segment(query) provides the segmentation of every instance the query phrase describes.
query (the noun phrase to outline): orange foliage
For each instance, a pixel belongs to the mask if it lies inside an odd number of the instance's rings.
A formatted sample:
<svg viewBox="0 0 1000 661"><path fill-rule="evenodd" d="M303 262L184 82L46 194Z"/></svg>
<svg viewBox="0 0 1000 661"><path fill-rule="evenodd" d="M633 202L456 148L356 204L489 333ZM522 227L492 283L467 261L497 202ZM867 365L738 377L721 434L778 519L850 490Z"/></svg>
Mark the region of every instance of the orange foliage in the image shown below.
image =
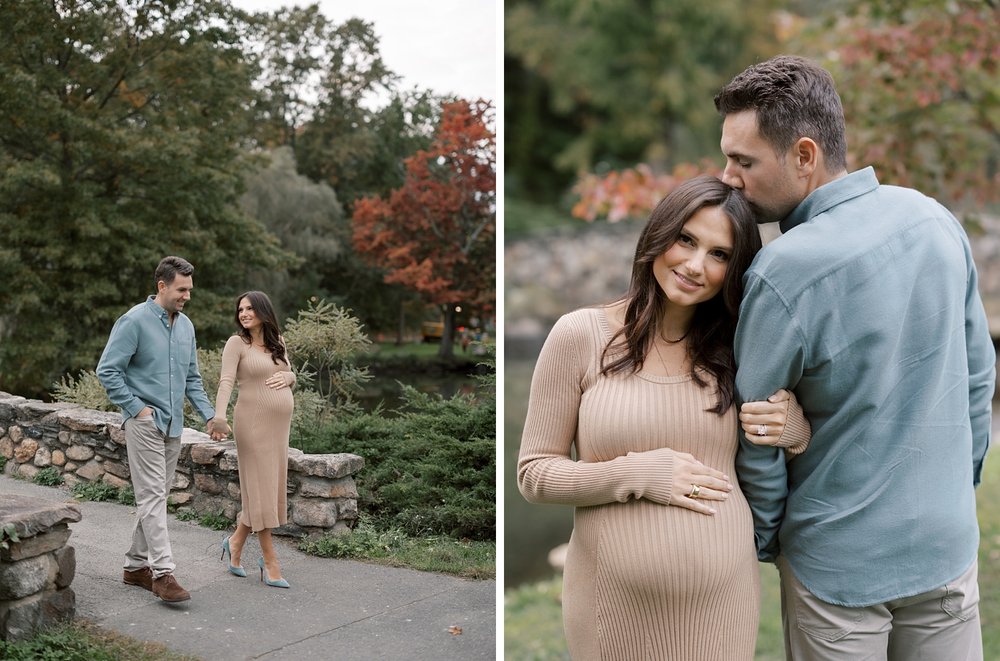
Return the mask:
<svg viewBox="0 0 1000 661"><path fill-rule="evenodd" d="M495 184L496 174L495 135L490 127L493 105L481 100L476 102L458 101L442 105L442 116L431 147L416 153L405 161L407 175L403 186L391 192L388 198L363 198L356 201L353 215L354 247L371 263L386 269L385 282L401 284L422 294L427 301L434 304L461 302L492 303L495 293Z"/></svg>
<svg viewBox="0 0 1000 661"><path fill-rule="evenodd" d="M703 161L700 165L680 164L671 173L657 174L647 164L640 164L633 168L612 172L604 176L589 174L580 179L572 191L581 197L571 210L572 216L591 222L598 218L606 218L610 222L617 222L623 219L645 217L658 202L684 180L700 174L721 175L721 168L708 161Z"/></svg>

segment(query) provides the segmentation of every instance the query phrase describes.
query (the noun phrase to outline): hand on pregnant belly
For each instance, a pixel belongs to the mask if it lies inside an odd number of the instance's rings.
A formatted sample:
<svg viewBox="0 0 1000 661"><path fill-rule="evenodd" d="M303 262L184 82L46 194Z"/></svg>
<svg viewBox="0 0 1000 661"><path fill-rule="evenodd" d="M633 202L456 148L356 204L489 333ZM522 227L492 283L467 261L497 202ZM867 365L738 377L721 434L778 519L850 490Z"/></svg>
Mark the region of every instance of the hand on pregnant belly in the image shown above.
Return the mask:
<svg viewBox="0 0 1000 661"><path fill-rule="evenodd" d="M268 387L275 390L289 387L289 383L286 377L286 372L274 372L274 374L268 378L265 383Z"/></svg>
<svg viewBox="0 0 1000 661"><path fill-rule="evenodd" d="M678 452L668 448L661 448L651 451L638 453L630 451L627 456L646 459L655 462L666 462L662 486L670 489L651 489L643 497L664 504L683 507L707 515L714 514L716 510L707 501L725 501L734 488L728 476L723 473L704 464L688 453Z"/></svg>

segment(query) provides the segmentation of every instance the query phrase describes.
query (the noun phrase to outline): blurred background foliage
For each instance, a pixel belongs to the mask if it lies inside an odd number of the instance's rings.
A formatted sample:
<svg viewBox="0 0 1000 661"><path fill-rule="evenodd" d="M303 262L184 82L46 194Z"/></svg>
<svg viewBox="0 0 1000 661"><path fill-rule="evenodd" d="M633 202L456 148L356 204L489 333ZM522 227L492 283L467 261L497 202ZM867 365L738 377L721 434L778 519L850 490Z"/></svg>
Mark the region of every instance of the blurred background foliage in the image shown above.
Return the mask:
<svg viewBox="0 0 1000 661"><path fill-rule="evenodd" d="M784 51L814 58L833 72L845 106L852 168L874 165L882 182L915 187L949 204L978 205L996 201L1000 190L1000 54L997 41L998 11L995 2L979 0L784 2L777 0L623 0L605 3L581 3L568 0L517 0L506 2L504 32L505 200L516 212L505 219L505 228L517 234L530 228L535 211L554 207L568 214L581 198L602 197L605 207L595 215L606 218L617 196L631 193L635 182L574 190L579 179L594 174L598 180L641 164L659 175L689 164L719 168L724 163L718 148L721 123L711 100L720 87L748 65ZM630 216L642 218L666 190L648 177L637 185L655 187L652 201L631 206Z"/></svg>
<svg viewBox="0 0 1000 661"><path fill-rule="evenodd" d="M371 335L413 336L424 320L441 321L445 311L417 290L383 282L390 272L379 260L358 258L352 229L355 200L388 196L406 183L405 161L434 143L444 102L476 103L437 96L430 90L406 89L382 60L374 25L362 20L330 21L313 5L253 13L235 9L227 0L0 0L0 199L0 389L44 399L48 384L95 365L116 317L154 291L152 272L163 255L178 254L195 264L195 293L189 308L203 346L216 346L231 333L234 297L253 287L269 291L281 316L304 308L313 296L351 309ZM493 297L478 294L475 301L449 300L485 320L493 316ZM474 256L493 255L495 221L489 220Z"/></svg>

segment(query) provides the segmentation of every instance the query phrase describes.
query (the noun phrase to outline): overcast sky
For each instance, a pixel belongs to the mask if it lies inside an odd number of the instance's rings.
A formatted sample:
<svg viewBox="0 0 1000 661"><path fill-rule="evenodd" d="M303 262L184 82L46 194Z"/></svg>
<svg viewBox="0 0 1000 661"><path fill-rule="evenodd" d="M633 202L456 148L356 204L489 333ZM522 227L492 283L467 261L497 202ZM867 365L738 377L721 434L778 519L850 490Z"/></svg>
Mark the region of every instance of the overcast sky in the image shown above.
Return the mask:
<svg viewBox="0 0 1000 661"><path fill-rule="evenodd" d="M355 16L372 23L380 41L380 52L385 63L394 72L402 77L402 87L428 89L442 95L453 94L468 99L483 98L496 101L499 64L498 45L498 0L319 0L321 12L338 23ZM235 6L252 11L273 10L286 5L307 6L314 3L303 0L231 0Z"/></svg>

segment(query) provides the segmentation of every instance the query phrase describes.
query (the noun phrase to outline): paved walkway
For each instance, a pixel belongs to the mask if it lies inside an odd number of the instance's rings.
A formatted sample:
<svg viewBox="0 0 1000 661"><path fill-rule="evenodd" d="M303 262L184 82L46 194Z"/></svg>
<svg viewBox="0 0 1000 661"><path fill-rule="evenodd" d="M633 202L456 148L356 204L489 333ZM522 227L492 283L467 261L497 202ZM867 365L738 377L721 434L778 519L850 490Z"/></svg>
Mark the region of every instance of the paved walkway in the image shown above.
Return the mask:
<svg viewBox="0 0 1000 661"><path fill-rule="evenodd" d="M112 503L81 502L82 521L71 524L70 546L75 547L77 567L72 587L76 595L77 615L134 638L163 643L170 649L211 661L301 659L343 660L396 659L468 660L496 658L496 581L468 581L438 574L383 567L353 561L319 558L298 552L290 541L275 536L284 575L292 589L271 588L260 582L256 561L260 553L255 537L251 537L242 555L248 578L233 577L219 559L224 533L170 517L169 527L179 583L193 594L190 601L167 605L146 590L121 583L123 558L134 520L134 508ZM57 501L73 500L69 490L42 486L0 475L0 493L32 495Z"/></svg>

